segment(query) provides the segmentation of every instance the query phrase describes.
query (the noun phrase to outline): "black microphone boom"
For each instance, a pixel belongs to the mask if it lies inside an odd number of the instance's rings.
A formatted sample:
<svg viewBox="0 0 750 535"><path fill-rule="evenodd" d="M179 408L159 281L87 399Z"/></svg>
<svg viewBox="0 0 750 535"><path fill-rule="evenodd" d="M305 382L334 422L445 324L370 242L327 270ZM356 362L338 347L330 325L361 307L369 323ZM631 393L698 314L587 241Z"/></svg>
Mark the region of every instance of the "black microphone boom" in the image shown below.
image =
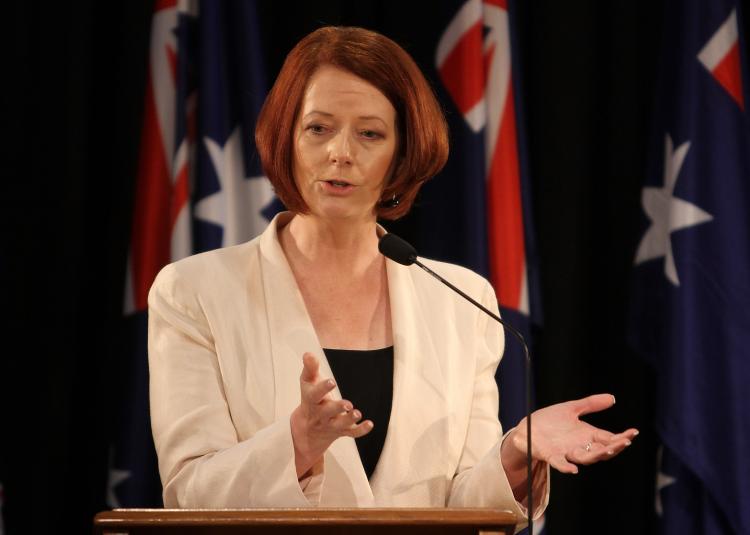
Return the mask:
<svg viewBox="0 0 750 535"><path fill-rule="evenodd" d="M400 264L407 266L415 264L480 309L498 322L516 337L524 350L525 362L526 415L527 431L527 479L528 527L528 533L533 535L533 507L532 484L531 425L531 362L528 347L523 336L518 330L448 281L443 278L419 261L416 249L410 244L401 238L391 233L387 233L379 238L379 251L388 258Z"/></svg>

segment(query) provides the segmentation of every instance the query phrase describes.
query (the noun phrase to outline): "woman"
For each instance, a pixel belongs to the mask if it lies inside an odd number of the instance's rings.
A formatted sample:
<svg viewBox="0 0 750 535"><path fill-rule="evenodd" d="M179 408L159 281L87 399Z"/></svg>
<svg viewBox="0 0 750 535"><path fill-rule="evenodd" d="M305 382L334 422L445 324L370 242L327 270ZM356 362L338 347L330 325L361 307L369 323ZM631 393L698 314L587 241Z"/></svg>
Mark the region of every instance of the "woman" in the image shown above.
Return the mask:
<svg viewBox="0 0 750 535"><path fill-rule="evenodd" d="M427 275L389 261L378 253L379 218L394 219L407 213L422 183L439 171L448 157L447 130L442 113L425 79L407 53L384 36L361 29L327 27L309 34L290 53L258 119L256 140L263 166L288 211L278 215L260 237L241 245L197 255L163 268L149 294L149 346L152 424L167 507L450 506L501 506L526 515L525 422L502 436L497 416L498 393L494 377L504 343L502 329L451 292L441 291ZM548 465L566 473L621 452L638 431L613 434L581 422L577 416L610 407L615 398L606 394L544 408L533 414L535 511L541 514L548 497ZM489 284L478 275L454 265L430 261L432 267L495 311L498 303Z"/></svg>

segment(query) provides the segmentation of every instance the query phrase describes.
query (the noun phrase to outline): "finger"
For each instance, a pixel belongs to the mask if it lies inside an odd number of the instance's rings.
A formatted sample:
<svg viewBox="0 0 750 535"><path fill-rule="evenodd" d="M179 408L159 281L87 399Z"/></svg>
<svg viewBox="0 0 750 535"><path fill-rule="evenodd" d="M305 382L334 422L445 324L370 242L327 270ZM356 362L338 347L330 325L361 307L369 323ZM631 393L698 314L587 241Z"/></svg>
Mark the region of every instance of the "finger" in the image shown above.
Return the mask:
<svg viewBox="0 0 750 535"><path fill-rule="evenodd" d="M615 399L613 395L609 394L596 394L574 401L574 409L578 416L601 411L609 408L614 405Z"/></svg>
<svg viewBox="0 0 750 535"><path fill-rule="evenodd" d="M588 457L585 464L592 464L601 461L611 459L620 453L630 445L630 440L624 439L605 447L592 448L591 454Z"/></svg>
<svg viewBox="0 0 750 535"><path fill-rule="evenodd" d="M370 420L366 420L364 421L345 430L344 430L342 434L354 438L358 438L367 434L374 428L374 423Z"/></svg>
<svg viewBox="0 0 750 535"><path fill-rule="evenodd" d="M341 416L342 428L350 428L355 425L361 420L363 416L361 412L356 409L354 409L346 414Z"/></svg>
<svg viewBox="0 0 750 535"><path fill-rule="evenodd" d="M550 465L557 470L562 473L573 474L577 474L579 469L576 465L568 461L564 456L560 455L556 455L549 458L547 461Z"/></svg>
<svg viewBox="0 0 750 535"><path fill-rule="evenodd" d="M588 444L581 446L575 448L566 454L566 459L570 462L583 465L587 465L595 463L600 457L605 459L608 455L609 447L596 443L588 443Z"/></svg>
<svg viewBox="0 0 750 535"><path fill-rule="evenodd" d="M597 442L606 445L610 444L613 441L618 439L618 435L608 431L599 428L595 428L595 429L592 435L592 442Z"/></svg>
<svg viewBox="0 0 750 535"><path fill-rule="evenodd" d="M329 378L318 382L314 384L302 383L302 396L303 402L311 405L315 405L320 403L327 398L329 393L337 386L334 380Z"/></svg>
<svg viewBox="0 0 750 535"><path fill-rule="evenodd" d="M353 409L352 410L337 413L326 421L327 426L338 434L345 434L348 430L353 429L362 418L361 410Z"/></svg>
<svg viewBox="0 0 750 535"><path fill-rule="evenodd" d="M587 465L612 458L621 452L632 443L628 438L621 438L608 444L594 443L589 443L583 446L577 447L566 455L567 459L572 462L579 464Z"/></svg>
<svg viewBox="0 0 750 535"><path fill-rule="evenodd" d="M300 380L304 382L311 383L315 383L318 375L319 368L319 364L318 360L312 353L306 352L303 356L303 368Z"/></svg>
<svg viewBox="0 0 750 535"><path fill-rule="evenodd" d="M595 441L607 445L624 439L631 440L635 438L638 434L638 429L629 429L621 433L615 434L608 431L596 428L593 434L593 441Z"/></svg>
<svg viewBox="0 0 750 535"><path fill-rule="evenodd" d="M339 400L335 401L329 400L324 400L319 406L317 415L320 421L327 423L331 420L340 416L349 415L353 412L353 406L351 402L347 400Z"/></svg>

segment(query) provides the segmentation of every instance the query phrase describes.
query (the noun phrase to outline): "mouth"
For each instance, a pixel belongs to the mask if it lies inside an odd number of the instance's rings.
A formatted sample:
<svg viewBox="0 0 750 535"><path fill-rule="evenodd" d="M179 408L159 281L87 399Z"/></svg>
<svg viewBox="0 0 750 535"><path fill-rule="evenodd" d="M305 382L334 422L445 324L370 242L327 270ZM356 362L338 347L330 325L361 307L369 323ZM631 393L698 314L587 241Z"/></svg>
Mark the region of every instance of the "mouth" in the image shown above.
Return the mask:
<svg viewBox="0 0 750 535"><path fill-rule="evenodd" d="M331 180L326 180L325 182L330 185L337 188L343 188L341 189L354 185L350 183L342 180L337 180L333 179Z"/></svg>

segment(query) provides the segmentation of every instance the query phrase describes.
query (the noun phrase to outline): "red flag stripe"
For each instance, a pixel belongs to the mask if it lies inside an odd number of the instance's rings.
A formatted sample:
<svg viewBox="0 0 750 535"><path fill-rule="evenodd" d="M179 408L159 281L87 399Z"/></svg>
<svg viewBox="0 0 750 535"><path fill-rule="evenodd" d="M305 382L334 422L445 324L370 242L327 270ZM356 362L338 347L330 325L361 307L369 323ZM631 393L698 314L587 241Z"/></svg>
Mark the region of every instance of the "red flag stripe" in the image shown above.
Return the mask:
<svg viewBox="0 0 750 535"><path fill-rule="evenodd" d="M697 58L734 100L744 112L744 103L743 86L741 78L739 43L739 35L736 8L731 10L725 21L721 24L699 52Z"/></svg>
<svg viewBox="0 0 750 535"><path fill-rule="evenodd" d="M521 298L524 281L525 257L524 235L517 138L512 84L510 80L500 128L490 167L487 186L488 202L488 234L490 258L490 277L501 305L508 308L521 309Z"/></svg>
<svg viewBox="0 0 750 535"><path fill-rule="evenodd" d="M508 9L507 4L507 0L484 0L484 2L482 3L489 5L493 5L502 9L506 11L506 13Z"/></svg>
<svg viewBox="0 0 750 535"><path fill-rule="evenodd" d="M482 40L482 24L479 20L465 32L457 44L450 52L439 67L440 76L443 83L460 111L465 114L483 99L485 88L485 70L483 65Z"/></svg>
<svg viewBox="0 0 750 535"><path fill-rule="evenodd" d="M147 83L144 116L144 123L141 140L131 239L131 267L135 310L142 310L146 308L148 291L157 273L169 260L171 219L168 209L173 192L162 140L161 128L158 119L151 77L150 74Z"/></svg>
<svg viewBox="0 0 750 535"><path fill-rule="evenodd" d="M173 8L177 6L177 0L157 0L154 7L154 12L158 12L158 11L166 9Z"/></svg>
<svg viewBox="0 0 750 535"><path fill-rule="evenodd" d="M713 70L712 73L716 79L738 104L740 108L744 111L744 99L742 85L740 63L740 55L738 41L735 41L733 45L729 51Z"/></svg>

